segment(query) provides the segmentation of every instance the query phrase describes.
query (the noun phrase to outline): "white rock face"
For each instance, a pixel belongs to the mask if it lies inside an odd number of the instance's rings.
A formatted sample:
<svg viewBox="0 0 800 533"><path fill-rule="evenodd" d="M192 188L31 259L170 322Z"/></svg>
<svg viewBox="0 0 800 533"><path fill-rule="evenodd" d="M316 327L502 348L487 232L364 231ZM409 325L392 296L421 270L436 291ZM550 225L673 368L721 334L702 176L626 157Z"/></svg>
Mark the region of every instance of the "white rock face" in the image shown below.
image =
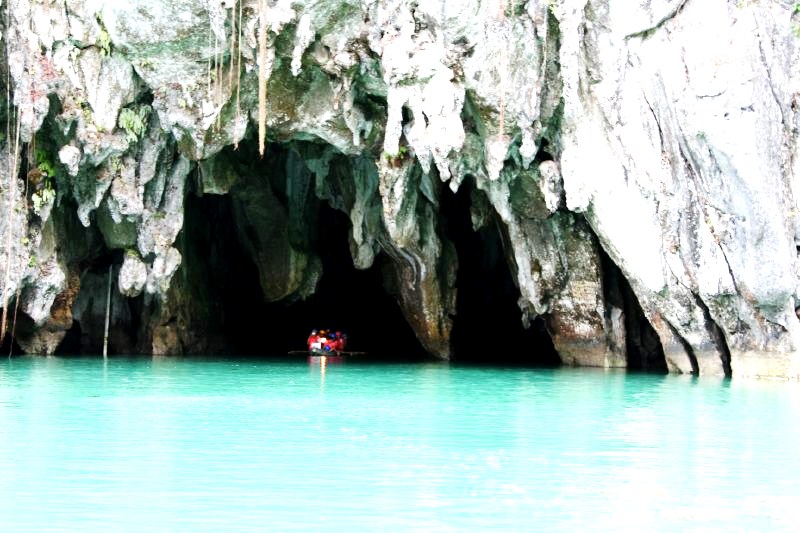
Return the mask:
<svg viewBox="0 0 800 533"><path fill-rule="evenodd" d="M793 162L797 147L793 99L799 88L796 73L798 39L791 32L793 14L775 3L736 5L720 0L698 2L650 2L619 10L613 2L590 1L585 11L577 2L564 2L558 13L563 37L561 53L565 90L564 152L561 161L568 208L585 212L602 243L629 279L652 321L664 323L687 342L688 357L696 358L701 373L723 373L719 358L728 359L734 375L797 375L799 336L797 316L796 171ZM754 361L754 352L774 353ZM595 20L583 19L586 12Z"/></svg>
<svg viewBox="0 0 800 533"><path fill-rule="evenodd" d="M402 310L428 351L447 358L455 299L455 254L441 227L440 196L473 182L484 204L474 206L476 227L495 216L507 238L506 258L519 286L521 316L526 322L542 315L565 363L624 367L633 333L624 327L636 310L615 294L605 260L619 267L660 342L665 366L673 371L716 375L800 377L800 283L797 247L800 242L797 96L800 92L799 16L789 2L559 0L504 1L318 0L301 3L280 0L268 8L267 127L271 141L314 145L301 156L314 178L313 195L350 215L353 264L367 269L380 251L391 255ZM202 190L222 195L236 186L237 176L211 159L227 146L244 142L249 120L257 118L257 14L250 2L244 5L240 44L231 45L234 4L199 0L67 1L68 8L22 0L12 5L8 61L25 142L41 129L53 94L62 104L51 128L60 131L58 160L64 165L70 188L58 194L75 200L82 225L98 224L108 247L136 247L148 272L143 291L164 298L181 258L174 242L183 225L183 198L194 161L201 160ZM132 139L117 126L119 110L151 98L154 112L141 139ZM6 292L25 286L48 296L64 282L14 268ZM334 191L331 161L348 158L353 194ZM310 251L295 250L298 260L287 258L286 279L305 280ZM47 298L30 308L40 322L46 318ZM124 290L139 294L140 267ZM0 255L19 262L26 252L20 247ZM111 55L103 49L103 35L111 37ZM3 185L3 206L12 190Z"/></svg>

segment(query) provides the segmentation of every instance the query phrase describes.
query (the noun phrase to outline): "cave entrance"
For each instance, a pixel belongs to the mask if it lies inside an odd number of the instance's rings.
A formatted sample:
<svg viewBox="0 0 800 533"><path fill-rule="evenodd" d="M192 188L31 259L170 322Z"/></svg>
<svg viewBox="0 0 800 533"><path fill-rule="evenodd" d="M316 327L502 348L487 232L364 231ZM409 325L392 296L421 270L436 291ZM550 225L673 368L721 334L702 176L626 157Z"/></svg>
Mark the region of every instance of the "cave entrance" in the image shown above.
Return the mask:
<svg viewBox="0 0 800 533"><path fill-rule="evenodd" d="M214 240L220 248L213 253L225 259L212 269L212 275L224 283L219 297L224 339L229 355L268 356L285 355L288 351L305 350L307 337L312 329L330 329L348 334L348 350L366 352L370 358L416 360L426 357L425 352L404 317L396 300L384 290L382 267L387 258L380 254L371 268L361 271L354 267L349 248L350 221L346 215L323 202L319 204L315 250L322 260L323 272L314 294L305 300L273 302L265 302L260 285L257 266L239 242L233 220L229 196L203 195L192 200L214 228Z"/></svg>
<svg viewBox="0 0 800 533"><path fill-rule="evenodd" d="M444 190L440 199L446 235L455 245L458 257L457 299L452 336L453 357L455 361L512 364L551 367L559 366L561 361L542 319L538 317L527 329L523 326L518 302L519 291L508 265L504 248L504 232L495 212L487 205L491 213L489 222L476 231L472 228L471 206L475 204L474 200L481 201L483 193L476 189L473 178L467 178L456 193Z"/></svg>

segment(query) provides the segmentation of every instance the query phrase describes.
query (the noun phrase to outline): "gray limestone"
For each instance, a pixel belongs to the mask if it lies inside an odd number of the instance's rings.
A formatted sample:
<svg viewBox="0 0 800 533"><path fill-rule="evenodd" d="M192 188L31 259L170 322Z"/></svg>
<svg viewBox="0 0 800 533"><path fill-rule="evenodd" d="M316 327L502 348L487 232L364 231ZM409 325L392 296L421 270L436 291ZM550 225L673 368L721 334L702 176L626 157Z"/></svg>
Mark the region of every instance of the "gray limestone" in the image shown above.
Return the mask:
<svg viewBox="0 0 800 533"><path fill-rule="evenodd" d="M520 320L544 317L557 350L566 364L618 367L626 364L625 312L610 301L602 264L603 253L619 267L661 343L669 371L800 378L800 294L797 141L800 48L795 29L800 22L791 2L643 0L634 5L606 0L452 1L369 0L269 1L267 128L270 142L283 143L291 153L280 172L287 199L277 197L267 180L231 163L225 147L251 142L257 119L257 16L254 2L244 2L240 73L237 47L231 48L232 3L197 0L66 1L62 4L13 1L5 40L22 142L45 136L59 171L54 213L74 208L87 233L99 229L107 248L126 249L117 289L130 298L143 292L169 308L170 284L183 259L176 242L184 224L184 199L190 179L200 194L231 194L239 237L257 265L265 298L270 301L307 297L314 289L322 269L303 222L316 202L326 202L351 219L350 250L356 267L369 269L380 252L390 257L392 284L406 318L429 353L449 358L458 263L442 227L439 198L471 182L478 188L472 216L477 227L496 215L508 240L505 256L519 288ZM22 210L24 182L2 180L0 202L13 208L0 220L2 295L22 293L22 310L44 330L74 268L58 249L69 244L41 238L51 213L39 219ZM170 323L153 325L148 351L173 352L189 337ZM153 110L140 140L119 128L121 108L150 104ZM47 352L56 341L38 339L27 344ZM59 102L57 117L47 119L52 99ZM9 166L6 134L0 162Z"/></svg>

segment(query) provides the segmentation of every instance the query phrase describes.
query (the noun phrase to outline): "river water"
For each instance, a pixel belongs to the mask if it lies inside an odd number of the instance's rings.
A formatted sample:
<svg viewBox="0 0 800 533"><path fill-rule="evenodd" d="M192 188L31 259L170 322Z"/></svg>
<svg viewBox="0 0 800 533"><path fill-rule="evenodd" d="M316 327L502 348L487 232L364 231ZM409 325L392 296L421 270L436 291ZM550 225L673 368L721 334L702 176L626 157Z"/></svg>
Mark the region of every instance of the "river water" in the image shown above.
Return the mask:
<svg viewBox="0 0 800 533"><path fill-rule="evenodd" d="M328 358L262 361L177 359L72 359L26 357L0 361L0 531L348 531L567 531L590 530L643 531L760 531L797 530L800 517L800 387L796 383L705 379L586 370L470 367L444 364L375 364Z"/></svg>

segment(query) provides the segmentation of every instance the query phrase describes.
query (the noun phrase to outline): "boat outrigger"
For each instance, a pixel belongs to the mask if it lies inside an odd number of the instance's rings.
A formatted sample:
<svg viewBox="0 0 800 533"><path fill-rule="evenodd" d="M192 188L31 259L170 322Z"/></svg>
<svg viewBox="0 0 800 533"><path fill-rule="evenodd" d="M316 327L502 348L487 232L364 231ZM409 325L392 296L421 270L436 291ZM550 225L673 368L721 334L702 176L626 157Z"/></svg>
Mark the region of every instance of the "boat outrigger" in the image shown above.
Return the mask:
<svg viewBox="0 0 800 533"><path fill-rule="evenodd" d="M318 356L337 357L341 356L344 357L350 357L365 356L367 352L343 351L338 352L332 351L308 350L302 351L289 351L287 355L298 356L309 356L320 357Z"/></svg>

